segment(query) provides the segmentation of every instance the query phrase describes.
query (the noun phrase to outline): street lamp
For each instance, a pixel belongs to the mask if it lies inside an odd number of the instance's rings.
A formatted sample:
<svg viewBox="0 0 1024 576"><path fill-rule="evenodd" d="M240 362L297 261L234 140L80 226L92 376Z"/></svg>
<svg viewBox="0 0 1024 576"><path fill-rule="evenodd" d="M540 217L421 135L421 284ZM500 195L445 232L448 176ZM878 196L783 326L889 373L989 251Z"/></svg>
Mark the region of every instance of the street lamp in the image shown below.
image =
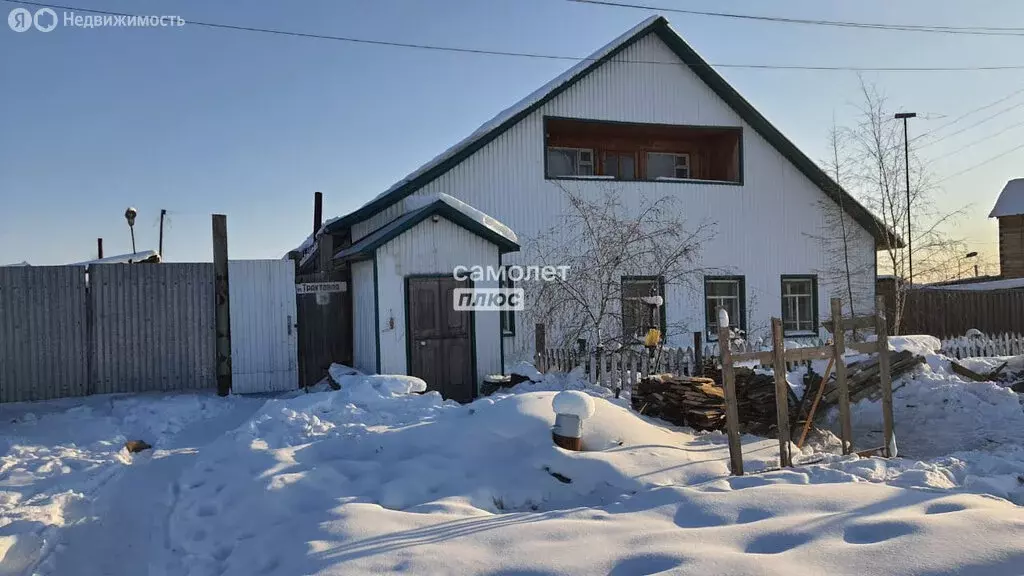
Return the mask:
<svg viewBox="0 0 1024 576"><path fill-rule="evenodd" d="M131 234L132 246L132 250L133 254L137 252L136 247L134 233L134 225L136 218L137 214L137 210L133 207L128 207L125 212L124 216L130 228Z"/></svg>
<svg viewBox="0 0 1024 576"><path fill-rule="evenodd" d="M911 286L913 283L912 250L911 215L911 200L909 184L909 151L908 130L907 123L908 119L917 117L917 114L912 112L903 112L895 114L894 118L903 120L904 141L905 163L905 173L907 208L907 244L908 266L908 280Z"/></svg>
<svg viewBox="0 0 1024 576"><path fill-rule="evenodd" d="M958 273L957 278L960 279L961 277L961 264L964 259L976 258L978 255L978 251L972 251L958 259ZM977 264L975 267L975 276L977 276Z"/></svg>

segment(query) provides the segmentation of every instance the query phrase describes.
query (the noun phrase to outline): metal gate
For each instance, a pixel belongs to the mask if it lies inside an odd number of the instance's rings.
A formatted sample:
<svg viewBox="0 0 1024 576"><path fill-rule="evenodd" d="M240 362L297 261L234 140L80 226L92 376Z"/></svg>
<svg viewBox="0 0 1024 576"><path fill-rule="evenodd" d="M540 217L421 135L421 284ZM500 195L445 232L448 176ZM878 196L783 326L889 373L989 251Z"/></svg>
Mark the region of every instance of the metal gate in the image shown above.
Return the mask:
<svg viewBox="0 0 1024 576"><path fill-rule="evenodd" d="M290 260L247 260L228 262L230 310L232 385L233 393L252 393L290 390L298 387L297 349L298 345L294 263Z"/></svg>
<svg viewBox="0 0 1024 576"><path fill-rule="evenodd" d="M326 376L331 363L352 364L351 293L348 289L349 276L345 270L301 275L297 277L298 291L296 298L298 310L300 382L302 386L313 386ZM325 291L301 289L310 286L319 288L328 287Z"/></svg>

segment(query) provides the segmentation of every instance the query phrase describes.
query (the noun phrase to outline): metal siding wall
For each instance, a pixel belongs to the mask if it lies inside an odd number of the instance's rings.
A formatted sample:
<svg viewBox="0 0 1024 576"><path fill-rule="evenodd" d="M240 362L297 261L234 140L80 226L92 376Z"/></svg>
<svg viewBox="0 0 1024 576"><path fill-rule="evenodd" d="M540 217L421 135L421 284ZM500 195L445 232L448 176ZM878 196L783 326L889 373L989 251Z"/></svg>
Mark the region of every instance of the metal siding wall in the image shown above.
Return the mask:
<svg viewBox="0 0 1024 576"><path fill-rule="evenodd" d="M455 266L498 266L498 250L496 246L463 228L441 217L438 222L424 221L377 250L378 282L380 292L381 368L384 373L407 374L405 300L405 277L411 275L452 274ZM498 312L475 312L476 363L478 386L485 375L501 372L500 345L500 320ZM476 287L497 287L497 282L476 282ZM394 330L388 327L389 319L394 319Z"/></svg>
<svg viewBox="0 0 1024 576"><path fill-rule="evenodd" d="M822 203L828 201L824 193L750 127L701 80L684 65L622 63L623 60L661 62L679 61L655 35L648 35L416 193L422 195L448 193L511 226L525 246L531 238L553 226L567 206L557 182L544 180L543 116L547 115L636 122L733 126L743 127L743 185L635 182L627 183L564 181L569 190L598 195L610 190L620 191L627 207L637 208L641 200L673 196L683 201L686 219L694 225L704 221L717 223L717 235L702 250L700 266L746 275L749 325L768 327L770 316L781 314L780 275L818 273L831 265L817 237L829 232ZM856 236L853 243L858 285L865 286L857 298L859 311L873 309L874 249L870 233L851 222ZM694 330L703 329L703 294L699 284L693 291L670 290L666 311L670 325L686 322ZM511 360L532 355L532 327L520 325L514 350L506 346L506 357ZM829 278L821 277L818 309L827 310ZM671 345L686 345L688 334L669 335ZM520 263L522 256L514 253L504 257L508 264ZM376 217L372 224L381 225L386 218Z"/></svg>
<svg viewBox="0 0 1024 576"><path fill-rule="evenodd" d="M366 373L376 373L376 350L374 304L373 261L360 261L352 265L353 338L353 351L355 368Z"/></svg>
<svg viewBox="0 0 1024 576"><path fill-rule="evenodd" d="M215 386L214 293L214 277L212 263L166 263L157 265L94 265L89 270L90 297L93 308L94 376L93 393L117 393L201 389Z"/></svg>
<svg viewBox="0 0 1024 576"><path fill-rule="evenodd" d="M0 402L32 401L83 395L88 392L87 333L85 272L83 267L18 267L0 267Z"/></svg>
<svg viewBox="0 0 1024 576"><path fill-rule="evenodd" d="M294 263L289 260L246 260L228 262L232 360L232 391L241 393L272 392L298 388L296 310Z"/></svg>

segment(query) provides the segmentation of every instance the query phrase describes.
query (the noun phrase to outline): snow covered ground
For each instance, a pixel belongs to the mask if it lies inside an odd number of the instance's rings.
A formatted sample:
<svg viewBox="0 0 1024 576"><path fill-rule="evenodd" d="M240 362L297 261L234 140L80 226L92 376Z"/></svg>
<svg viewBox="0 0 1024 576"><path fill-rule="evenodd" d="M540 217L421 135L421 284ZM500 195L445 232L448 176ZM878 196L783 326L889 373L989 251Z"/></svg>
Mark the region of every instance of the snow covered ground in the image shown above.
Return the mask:
<svg viewBox="0 0 1024 576"><path fill-rule="evenodd" d="M954 381L932 357L896 394L900 450L915 458L861 459L804 451L792 470L776 470L778 442L750 436L743 438L747 477L729 477L725 436L669 426L638 416L604 391L570 379L551 378L465 405L444 401L435 393L417 394L423 383L411 378L338 374L342 390L272 399L186 395L102 396L79 400L0 406L0 574L230 575L357 574L647 574L659 572L703 574L1020 574L1024 568L1024 511L1005 499L1020 495L1013 472L1024 462L1020 405L1007 389ZM584 422L584 452L564 452L551 441L555 390L581 388L594 395L596 414ZM151 442L156 449L131 456L121 448L126 438ZM936 439L947 427L958 442L944 453ZM970 425L992 410L992 421L972 435ZM868 418L874 404L862 402L854 418ZM928 400L919 419L907 403Z"/></svg>

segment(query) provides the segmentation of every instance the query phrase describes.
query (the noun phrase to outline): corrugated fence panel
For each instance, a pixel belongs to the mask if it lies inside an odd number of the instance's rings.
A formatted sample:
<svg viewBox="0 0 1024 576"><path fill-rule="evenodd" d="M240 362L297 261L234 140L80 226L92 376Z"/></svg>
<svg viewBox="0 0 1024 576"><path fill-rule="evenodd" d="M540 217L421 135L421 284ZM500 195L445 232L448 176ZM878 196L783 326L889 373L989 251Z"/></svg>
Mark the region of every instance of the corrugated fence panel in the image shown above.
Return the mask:
<svg viewBox="0 0 1024 576"><path fill-rule="evenodd" d="M212 263L166 263L157 265L96 265L90 267L90 297L93 308L93 335L95 346L93 369L94 393L161 391L197 389L215 386L214 274Z"/></svg>
<svg viewBox="0 0 1024 576"><path fill-rule="evenodd" d="M85 270L81 267L19 267L0 267L0 402L31 401L86 394L88 381Z"/></svg>
<svg viewBox="0 0 1024 576"><path fill-rule="evenodd" d="M290 390L298 387L297 345L298 341L294 263L288 260L247 260L228 262L230 305L232 372L232 391L238 393L252 393Z"/></svg>

